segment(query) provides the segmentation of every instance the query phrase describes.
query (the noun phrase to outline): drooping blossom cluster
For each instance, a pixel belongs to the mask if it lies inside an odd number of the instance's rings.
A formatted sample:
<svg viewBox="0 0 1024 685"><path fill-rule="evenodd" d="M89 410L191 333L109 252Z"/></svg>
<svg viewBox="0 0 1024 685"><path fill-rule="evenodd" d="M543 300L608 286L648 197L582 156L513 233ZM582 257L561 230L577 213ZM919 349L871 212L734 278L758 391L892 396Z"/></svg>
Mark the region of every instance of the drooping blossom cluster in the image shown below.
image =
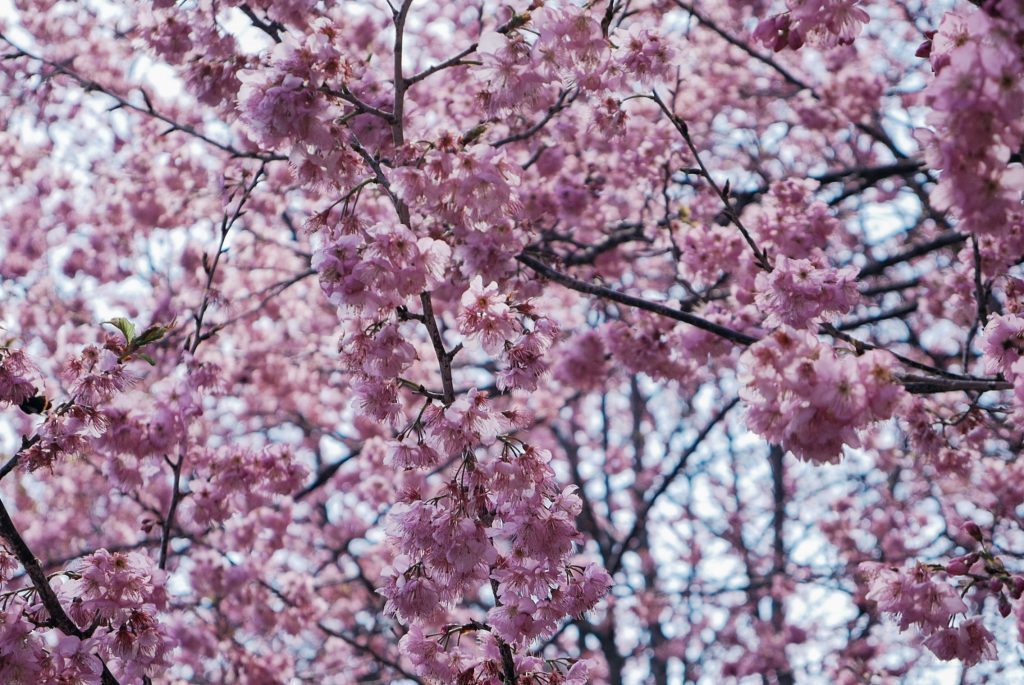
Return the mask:
<svg viewBox="0 0 1024 685"><path fill-rule="evenodd" d="M1008 379L1013 380L1019 375L1019 371L1015 368L1024 354L1024 318L1014 314L992 316L981 335L980 345L985 355L985 367L987 372L1004 374Z"/></svg>
<svg viewBox="0 0 1024 685"><path fill-rule="evenodd" d="M141 348L160 338L166 330L157 325L142 335L150 337L132 338L129 334L122 338L111 336L107 338L103 348L91 344L68 360L63 369L63 377L69 389L69 398L56 407L47 399L42 406L31 409L35 413L45 413L44 418L23 453L22 462L31 470L51 466L61 457L77 455L93 440L101 436L111 424L103 409L112 399L133 387L138 378L128 370L128 363Z"/></svg>
<svg viewBox="0 0 1024 685"><path fill-rule="evenodd" d="M869 20L869 16L858 0L827 0L823 2L814 0L787 0L788 11L763 20L754 31L753 38L777 52L787 48L795 50L806 44L826 46L849 45L857 38L863 27Z"/></svg>
<svg viewBox="0 0 1024 685"><path fill-rule="evenodd" d="M349 233L325 234L323 246L313 255L312 266L319 273L323 289L334 304L363 308L372 311L396 307L409 297L436 286L442 279L451 251L446 242L428 237L417 237L406 227L399 224L379 224Z"/></svg>
<svg viewBox="0 0 1024 685"><path fill-rule="evenodd" d="M991 317L981 336L980 345L984 353L986 371L990 373L999 373L1014 384L1015 405L1019 409L1024 409L1024 319L1017 313L1007 313Z"/></svg>
<svg viewBox="0 0 1024 685"><path fill-rule="evenodd" d="M1007 238L1021 222L1021 195L1024 190L1024 169L1011 158L1024 139L1024 127L1018 115L1024 96L1024 58L1017 44L1019 32L1024 25L1024 10L1018 2L985 3L981 9L948 12L918 54L929 59L935 75L925 92L925 100L931 109L927 122L930 128L917 131L929 165L942 171L938 184L932 192L932 201L938 209L954 211L961 220L961 230Z"/></svg>
<svg viewBox="0 0 1024 685"><path fill-rule="evenodd" d="M34 374L35 370L34 366L25 353L20 349L3 346L0 350L0 406L9 404L20 405L26 400L35 395L35 387L30 379Z"/></svg>
<svg viewBox="0 0 1024 685"><path fill-rule="evenodd" d="M156 675L168 666L176 641L158 621L158 613L166 608L168 599L164 585L166 574L158 569L149 556L138 553L100 550L83 560L76 581L78 588L68 614L82 626L99 621L108 628L105 634L94 633L99 637L99 652L108 655L111 665L122 673L126 680L135 681L146 675Z"/></svg>
<svg viewBox="0 0 1024 685"><path fill-rule="evenodd" d="M403 553L388 584L380 590L388 599L388 608L406 623L436 625L441 606L451 606L465 596L471 596L488 587L488 578L497 590L497 603L486 615L493 632L509 644L525 646L538 637L553 634L563 616L580 615L592 608L608 589L611 579L599 566L573 564L571 557L578 534L573 523L581 502L570 487L559 492L551 489L554 484L546 452L507 442L501 458L488 465L481 464L468 474L473 485L465 494L450 486L432 501L414 500L392 512L392 524L399 532ZM468 655L454 651L435 655L434 670L447 663L442 679L460 672L454 666ZM485 495L484 486L493 494Z"/></svg>
<svg viewBox="0 0 1024 685"><path fill-rule="evenodd" d="M1024 577L1009 575L1003 561L984 545L984 535L976 522L968 521L962 528L962 537L981 544L977 551L953 558L945 565L927 565L919 563L907 569L880 563L868 562L861 564L861 571L868 578L870 589L865 598L876 602L878 610L895 616L902 632L914 625L925 638L924 644L937 658L947 661L957 659L967 667L998 658L994 635L985 627L980 616L966 617L970 610L964 599L969 591L973 591L976 606L980 606L986 596L995 596L1000 616L1007 617L1012 613L1011 601L1019 601L1024 595ZM939 577L962 578L959 589ZM955 620L962 613L963 619Z"/></svg>
<svg viewBox="0 0 1024 685"><path fill-rule="evenodd" d="M552 634L565 616L579 615L591 609L610 587L609 575L595 564L580 564L572 559L579 536L574 520L580 511L580 500L572 487L557 490L549 454L508 437L500 438L500 456L477 461L474 445L492 445L502 428L511 428L506 417L489 415L485 397L472 391L445 409L431 408L424 414L423 425L430 451L461 459L461 476L428 500L418 492L392 510L389 524L400 552L386 585L379 590L388 599L387 610L415 628L402 641L407 652L422 667L422 674L445 681L477 663L485 669L488 658L478 647L420 652L421 626L439 626L446 612L466 598L491 590L497 602L487 613L488 626L504 643L525 647L538 637ZM409 446L397 445L395 462L405 461ZM464 629L476 630L472 621Z"/></svg>
<svg viewBox="0 0 1024 685"><path fill-rule="evenodd" d="M479 274L487 274L489 283L493 278L507 274L514 263L513 258L525 245L524 237L512 229L512 222L522 214L523 206L515 191L521 172L502 149L478 144L461 144L460 139L448 132L442 132L431 148L411 164L396 169L393 174L392 187L397 196L420 214L426 225L422 234L437 238L446 230L452 230L451 253L461 264L463 274L470 279Z"/></svg>
<svg viewBox="0 0 1024 685"><path fill-rule="evenodd" d="M885 352L872 351L859 355L838 353L824 344L812 333L783 326L749 348L740 359L741 396L747 405L746 420L750 428L771 442L781 445L801 459L822 463L837 463L843 455L843 446L860 447L858 430L873 422L891 418L905 393L894 377L894 364Z"/></svg>
<svg viewBox="0 0 1024 685"><path fill-rule="evenodd" d="M935 577L935 571L922 564L917 564L907 569L887 567L883 564L864 564L861 569L869 578L870 588L866 598L875 602L881 611L895 615L901 631L914 625L927 635L949 625L951 619L957 615L967 613L968 607L952 585Z"/></svg>
<svg viewBox="0 0 1024 685"><path fill-rule="evenodd" d="M485 351L492 354L501 352L506 341L512 339L516 334L519 324L517 317L499 292L498 284L494 281L484 288L481 276L477 276L471 283L469 289L462 295L461 302L462 306L459 316L459 328L461 333L471 339L478 338Z"/></svg>

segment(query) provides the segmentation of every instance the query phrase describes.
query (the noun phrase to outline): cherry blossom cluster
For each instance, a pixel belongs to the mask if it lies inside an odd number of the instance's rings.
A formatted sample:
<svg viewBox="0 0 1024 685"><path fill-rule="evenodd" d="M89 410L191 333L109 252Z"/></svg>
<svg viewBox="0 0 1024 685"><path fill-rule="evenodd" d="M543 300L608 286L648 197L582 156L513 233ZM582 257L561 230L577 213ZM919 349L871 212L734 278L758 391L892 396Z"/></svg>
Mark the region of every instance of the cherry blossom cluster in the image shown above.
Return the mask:
<svg viewBox="0 0 1024 685"><path fill-rule="evenodd" d="M9 404L20 405L26 400L34 396L36 392L34 384L30 379L35 375L36 371L35 367L23 350L7 346L0 348L0 406L4 406Z"/></svg>
<svg viewBox="0 0 1024 685"><path fill-rule="evenodd" d="M436 286L442 280L451 252L446 242L426 236L417 237L407 227L396 223L376 225L364 228L352 227L352 232L323 232L323 244L313 255L312 266L319 274L323 290L334 304L356 307L372 312L399 306L409 297Z"/></svg>
<svg viewBox="0 0 1024 685"><path fill-rule="evenodd" d="M145 554L98 551L82 559L77 571L66 573L58 594L70 608L68 614L84 632L81 637L44 628L48 620L45 608L33 596L15 591L0 595L0 675L4 682L99 683L105 666L127 682L140 683L143 677L157 675L169 667L171 654L178 643L158 620L158 613L167 609L167 595L164 588L165 576Z"/></svg>
<svg viewBox="0 0 1024 685"><path fill-rule="evenodd" d="M508 110L538 109L554 101L561 85L573 82L583 85L592 84L596 86L594 76L600 73L599 62L608 58L608 47L596 18L584 8L571 6L563 7L552 6L542 8L528 15L516 14L509 18L509 26L521 27L528 22L531 30L536 31L537 39L529 42L527 32L515 30L503 34L489 33L481 39L480 54L483 65L479 75L489 87L481 95L489 112L495 113Z"/></svg>
<svg viewBox="0 0 1024 685"><path fill-rule="evenodd" d="M821 342L814 334L783 326L745 351L740 360L741 395L747 406L746 418L748 426L766 439L791 451L800 459L823 463L837 463L843 455L842 446L860 447L858 431L873 422L891 418L905 394L894 375L894 364L886 353L872 350L861 355L840 354Z"/></svg>
<svg viewBox="0 0 1024 685"><path fill-rule="evenodd" d="M800 328L807 327L821 317L842 314L852 309L860 301L857 286L858 269L854 267L835 269L823 263L821 255L807 259L790 259L781 254L774 262L772 271L759 273L755 280L757 291L754 301L768 315L765 323L769 326L785 325Z"/></svg>
<svg viewBox="0 0 1024 685"><path fill-rule="evenodd" d="M809 179L786 179L772 184L763 201L756 207L750 209L752 229L760 245L772 254L783 255L792 259L811 259L827 246L830 240L841 232L841 224L831 213L827 204L812 197L818 183Z"/></svg>
<svg viewBox="0 0 1024 685"><path fill-rule="evenodd" d="M374 134L375 142L382 143L387 140L387 125L379 116L361 113L373 105L353 94L352 89L378 104L382 104L373 83L362 83L339 45L340 36L329 20L316 20L309 34L299 40L289 33L265 58L266 62L237 72L236 77L241 85L237 95L239 115L259 142L271 148L286 148L296 177L301 183L310 187L328 186L338 188L346 186L365 168L349 143L354 132L362 132L365 144L368 132Z"/></svg>
<svg viewBox="0 0 1024 685"><path fill-rule="evenodd" d="M824 2L812 0L787 0L788 11L763 20L754 31L753 38L777 52L787 48L797 50L805 44L829 46L852 44L863 28L869 20L869 16L862 6L860 0L828 0Z"/></svg>
<svg viewBox="0 0 1024 685"><path fill-rule="evenodd" d="M982 9L946 13L938 27L919 51L920 56L929 58L935 76L925 92L925 99L931 110L928 119L929 128L918 132L929 165L943 171L938 184L932 192L932 200L937 208L954 210L962 220L962 230L1007 238L1021 223L1021 194L1024 189L1024 168L1010 159L1024 137L1024 125L1017 115L1024 91L1020 76L1024 71L1024 62L1016 41L1024 22L1024 12L1018 2L984 3Z"/></svg>
<svg viewBox="0 0 1024 685"><path fill-rule="evenodd" d="M157 569L150 556L137 553L110 553L101 549L83 561L76 580L80 590L71 604L70 616L82 625L102 620L110 630L100 641L100 653L109 654L111 665L121 671L127 680L135 680L144 675L154 675L167 667L176 642L164 627L157 622L157 614L167 607L167 595L164 587L165 573Z"/></svg>
<svg viewBox="0 0 1024 685"><path fill-rule="evenodd" d="M430 149L409 160L410 163L395 170L392 175L392 188L397 196L421 214L426 225L422 234L440 238L445 230L452 231L452 254L461 263L463 273L470 278L477 274L487 274L492 278L506 274L513 264L512 259L525 245L524 237L513 230L511 221L521 217L524 207L515 191L521 172L503 150L483 145L460 145L460 139L449 133L442 133Z"/></svg>
<svg viewBox="0 0 1024 685"><path fill-rule="evenodd" d="M602 328L604 346L613 359L631 371L647 374L653 378L684 379L692 374L694 366L692 356L682 338L682 331L664 318L640 315L631 324L624 321L613 321Z"/></svg>
<svg viewBox="0 0 1024 685"><path fill-rule="evenodd" d="M470 631L482 629L482 624L443 624L444 608L453 609L462 599L492 588L497 603L487 613L487 628L507 644L524 647L536 638L553 633L564 616L580 615L590 610L609 588L611 580L604 570L593 564L582 565L573 561L574 543L579 539L574 520L580 510L580 500L571 487L557 491L548 453L503 437L499 457L478 463L469 451L473 443L493 441L498 422L486 416L484 403L471 397L461 398L447 410L431 412L424 421L439 449L464 454L459 480L450 482L432 499L413 498L393 508L389 523L401 552L381 593L388 599L387 610L414 627L403 640L403 647L427 676L446 681L476 663L486 663L488 654L478 652L480 645L454 648L447 639L455 630ZM441 637L448 650L424 646L424 635Z"/></svg>
<svg viewBox="0 0 1024 685"><path fill-rule="evenodd" d="M1015 312L991 317L982 334L980 344L984 353L986 372L1001 374L1014 384L1015 405L1019 410L1024 408L1024 318Z"/></svg>
<svg viewBox="0 0 1024 685"><path fill-rule="evenodd" d="M22 463L31 470L51 466L62 457L75 455L106 432L110 425L106 411L111 399L132 388L139 378L128 370L128 363L137 356L146 357L139 350L157 340L167 331L164 327L154 326L136 338L133 330L120 336L107 336L103 346L90 345L68 360L63 369L63 378L69 389L69 399L55 406L40 394L40 406L21 407L29 413L43 413L44 418L23 453Z"/></svg>
<svg viewBox="0 0 1024 685"><path fill-rule="evenodd" d="M901 632L913 625L926 637L924 643L940 660L956 659L968 667L983 661L997 659L997 653L994 636L984 625L980 616L965 617L970 608L963 600L972 589L974 605L980 607L986 597L995 597L999 614L1005 618L1013 612L1011 601L1019 601L1024 595L1024 577L1008 573L1002 560L985 546L983 533L977 523L970 521L963 525L963 536L979 544L978 550L951 559L944 565L918 563L911 568L898 568L876 563L865 563L860 566L871 586L866 598L875 602L879 611L896 615ZM961 580L959 589L939 579L940 575ZM953 619L959 614L966 615L954 626Z"/></svg>
<svg viewBox="0 0 1024 685"><path fill-rule="evenodd" d="M231 515L244 514L272 502L275 495L288 495L298 490L306 477L306 469L296 461L293 454L283 446L274 446L256 450L248 450L235 447L192 454L190 458L197 474L190 480L187 507L193 521L200 526L206 526L213 522L221 523Z"/></svg>
<svg viewBox="0 0 1024 685"><path fill-rule="evenodd" d="M601 336L597 331L589 330L567 340L558 348L557 361L552 371L552 376L560 382L585 391L599 388L608 367L607 352Z"/></svg>
<svg viewBox="0 0 1024 685"><path fill-rule="evenodd" d="M1016 314L1006 314L991 317L982 334L980 343L985 355L986 371L990 373L1001 373L1011 380L1020 375L1022 369L1018 368L1018 363L1024 355L1024 318Z"/></svg>

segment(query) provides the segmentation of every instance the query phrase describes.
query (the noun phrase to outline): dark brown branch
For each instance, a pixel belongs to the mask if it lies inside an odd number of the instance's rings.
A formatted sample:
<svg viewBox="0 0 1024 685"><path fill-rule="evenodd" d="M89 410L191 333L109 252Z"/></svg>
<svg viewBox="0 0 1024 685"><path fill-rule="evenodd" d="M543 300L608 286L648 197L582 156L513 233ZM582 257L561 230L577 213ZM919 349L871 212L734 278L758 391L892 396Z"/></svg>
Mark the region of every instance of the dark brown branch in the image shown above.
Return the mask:
<svg viewBox="0 0 1024 685"><path fill-rule="evenodd" d="M785 527L787 496L785 485L785 452L779 445L771 445L769 454L772 476L773 506L772 520L773 540L773 562L769 577L773 585L775 576L786 577ZM785 625L785 605L783 595L773 592L771 599L771 621L773 629L779 634L783 632ZM795 681L793 672L788 660L783 653L782 666L774 672L779 685L794 685Z"/></svg>
<svg viewBox="0 0 1024 685"><path fill-rule="evenodd" d="M916 245L904 251L883 259L870 263L861 269L858 277L862 279L882 273L888 267L911 260L950 246L958 245L967 240L967 236L955 231L949 231L928 242Z"/></svg>
<svg viewBox="0 0 1024 685"><path fill-rule="evenodd" d="M622 230L617 231L601 242L587 247L577 252L565 256L561 259L566 266L574 266L588 264L592 264L597 257L621 245L636 241L651 243L650 239L644 235L643 224L628 225Z"/></svg>
<svg viewBox="0 0 1024 685"><path fill-rule="evenodd" d="M456 395L452 378L452 360L460 347L456 347L450 352L446 350L433 312L431 296L429 292L423 292L420 296L421 304L423 308L423 320L426 327L436 355L442 380L443 390L443 403L447 406L453 403Z"/></svg>
<svg viewBox="0 0 1024 685"><path fill-rule="evenodd" d="M370 114L378 117L390 124L394 124L396 119L395 115L391 113L369 104L364 101L350 91L347 86L342 85L340 90L331 88L325 84L320 87L320 91L326 94L340 99L354 106L358 112Z"/></svg>
<svg viewBox="0 0 1024 685"><path fill-rule="evenodd" d="M547 125L556 114L572 104L580 91L572 89L563 89L560 93L555 103L548 108L544 116L535 123L526 129L520 132L511 134L492 143L492 147L500 147L513 142L524 140L531 137Z"/></svg>
<svg viewBox="0 0 1024 685"><path fill-rule="evenodd" d="M880 284L875 286L860 289L860 294L865 297L870 297L915 287L921 283L919 278L906 279L906 280Z"/></svg>
<svg viewBox="0 0 1024 685"><path fill-rule="evenodd" d="M836 325L837 330L843 331L856 329L856 328L878 322L895 318L900 318L917 310L918 306L916 302L910 302L900 306L879 312L878 314L866 316L842 322Z"/></svg>
<svg viewBox="0 0 1024 685"><path fill-rule="evenodd" d="M758 338L733 330L664 304L652 302L601 286L584 282L559 272L532 256L522 253L516 257L519 262L546 278L578 292L592 295L628 306L647 311L694 326L718 336L744 346L757 342Z"/></svg>
<svg viewBox="0 0 1024 685"><path fill-rule="evenodd" d="M318 472L314 480L308 485L294 495L293 500L300 501L327 483L338 471L341 467L359 454L357 450L329 464Z"/></svg>
<svg viewBox="0 0 1024 685"><path fill-rule="evenodd" d="M1007 390L1013 390L1013 383L992 379L966 379L934 378L911 375L903 375L898 378L908 393L916 394L934 394L957 391L974 392L983 392Z"/></svg>
<svg viewBox="0 0 1024 685"><path fill-rule="evenodd" d="M555 270L534 257L521 252L515 259L544 277L576 291L591 295L650 312L691 325L738 344L746 346L757 342L759 338L719 325L675 308L643 299L579 280ZM885 351L906 366L938 376L934 379L901 380L909 393L925 394L957 391L982 392L1012 389L1013 385L1002 380L978 378L953 373L914 360L880 346L857 339L839 330L830 323L819 327L819 333L830 335L854 346L855 351L876 350Z"/></svg>
<svg viewBox="0 0 1024 685"><path fill-rule="evenodd" d="M22 538L2 501L0 501L0 533L9 543L14 553L30 578L35 589L55 626L67 635L85 639L92 633L81 630L66 613L61 604L38 560ZM104 663L101 678L102 685L119 685L118 681Z"/></svg>
<svg viewBox="0 0 1024 685"><path fill-rule="evenodd" d="M464 66L478 63L470 61L465 61L462 59L476 51L478 47L478 43L474 43L452 57L442 62L425 69L406 80L407 87L415 84L444 69L456 66Z"/></svg>
<svg viewBox="0 0 1024 685"><path fill-rule="evenodd" d="M506 685L517 685L518 681L511 646L501 637L495 634L494 637L499 647L499 652L502 659L502 665L504 672L504 681ZM495 606L500 607L501 603L499 597L499 587L497 581L492 578L489 582L494 596Z"/></svg>
<svg viewBox="0 0 1024 685"><path fill-rule="evenodd" d="M284 25L276 21L270 21L264 20L258 17L248 4L243 4L238 7L249 19L253 26L259 29L271 37L275 43L282 43L281 33L285 30Z"/></svg>
<svg viewBox="0 0 1024 685"><path fill-rule="evenodd" d="M181 450L177 461L172 463L173 483L171 497L166 514L163 518L161 529L161 535L158 567L163 570L166 566L168 559L169 547L176 510L180 502L182 494L180 489L182 468L185 460L185 450Z"/></svg>
<svg viewBox="0 0 1024 685"><path fill-rule="evenodd" d="M17 467L20 462L20 458L24 451L39 441L40 437L37 435L30 438L23 437L21 446L17 452L6 462L0 468L0 481Z"/></svg>

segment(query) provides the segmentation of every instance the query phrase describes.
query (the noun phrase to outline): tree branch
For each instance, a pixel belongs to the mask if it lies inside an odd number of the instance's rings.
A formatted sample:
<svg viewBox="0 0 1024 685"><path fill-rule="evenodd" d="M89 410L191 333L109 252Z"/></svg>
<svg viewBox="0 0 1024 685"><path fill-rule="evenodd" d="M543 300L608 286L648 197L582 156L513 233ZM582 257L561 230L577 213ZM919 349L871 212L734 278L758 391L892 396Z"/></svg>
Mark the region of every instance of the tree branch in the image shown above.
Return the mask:
<svg viewBox="0 0 1024 685"><path fill-rule="evenodd" d="M2 501L0 501L0 535L7 539L14 553L30 578L35 589L55 626L67 635L84 639L89 636L89 631L82 631L65 612L60 602L38 560L22 538ZM97 658L103 664L101 679L102 685L119 685L118 681L97 654Z"/></svg>

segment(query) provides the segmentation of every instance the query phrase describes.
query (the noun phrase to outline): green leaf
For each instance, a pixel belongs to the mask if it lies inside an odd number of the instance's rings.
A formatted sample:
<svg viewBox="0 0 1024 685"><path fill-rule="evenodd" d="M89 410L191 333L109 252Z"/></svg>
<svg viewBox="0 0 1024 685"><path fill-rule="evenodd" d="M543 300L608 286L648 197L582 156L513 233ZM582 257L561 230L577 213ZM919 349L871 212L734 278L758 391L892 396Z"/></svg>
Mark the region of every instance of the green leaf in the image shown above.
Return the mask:
<svg viewBox="0 0 1024 685"><path fill-rule="evenodd" d="M103 323L112 325L121 332L125 339L126 343L131 344L135 338L135 325L129 320L123 317L119 317Z"/></svg>
<svg viewBox="0 0 1024 685"><path fill-rule="evenodd" d="M136 347L140 347L157 341L163 337L171 327L169 326L152 325L148 328L133 341Z"/></svg>
<svg viewBox="0 0 1024 685"><path fill-rule="evenodd" d="M144 353L140 353L138 356L152 366L157 365L154 359L148 355Z"/></svg>

